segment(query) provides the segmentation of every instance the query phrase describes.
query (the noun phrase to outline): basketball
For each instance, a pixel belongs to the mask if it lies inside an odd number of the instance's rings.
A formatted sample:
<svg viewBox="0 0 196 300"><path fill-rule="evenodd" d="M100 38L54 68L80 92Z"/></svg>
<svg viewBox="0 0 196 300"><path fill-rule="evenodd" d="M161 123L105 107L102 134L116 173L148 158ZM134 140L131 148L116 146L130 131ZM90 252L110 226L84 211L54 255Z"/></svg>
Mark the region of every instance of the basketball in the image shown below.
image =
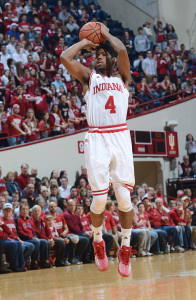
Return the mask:
<svg viewBox="0 0 196 300"><path fill-rule="evenodd" d="M89 22L82 27L80 31L79 36L80 41L84 39L85 38L92 42L96 44L99 44L104 42L104 39L101 33L101 27L98 23L94 22Z"/></svg>

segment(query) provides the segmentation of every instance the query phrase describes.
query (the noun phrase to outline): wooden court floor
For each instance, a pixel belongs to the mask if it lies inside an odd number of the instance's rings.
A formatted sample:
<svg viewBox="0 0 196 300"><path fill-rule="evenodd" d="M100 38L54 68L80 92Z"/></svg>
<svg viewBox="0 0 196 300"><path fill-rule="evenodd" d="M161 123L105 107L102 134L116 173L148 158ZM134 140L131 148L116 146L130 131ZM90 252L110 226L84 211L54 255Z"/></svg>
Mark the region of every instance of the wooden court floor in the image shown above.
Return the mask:
<svg viewBox="0 0 196 300"><path fill-rule="evenodd" d="M66 299L83 300L108 299L106 300L127 299L146 300L150 299L171 300L187 300L196 299L196 252L187 252L183 254L171 254L163 256L152 256L154 257L132 259L132 276L128 278L123 278L118 274L117 267L117 261L111 262L108 271L104 273L99 272L93 264L89 265L75 266L60 268L54 268L49 270L29 271L25 273L18 273L6 275L0 275L0 299L7 300L21 300L25 299L42 300L62 300Z"/></svg>

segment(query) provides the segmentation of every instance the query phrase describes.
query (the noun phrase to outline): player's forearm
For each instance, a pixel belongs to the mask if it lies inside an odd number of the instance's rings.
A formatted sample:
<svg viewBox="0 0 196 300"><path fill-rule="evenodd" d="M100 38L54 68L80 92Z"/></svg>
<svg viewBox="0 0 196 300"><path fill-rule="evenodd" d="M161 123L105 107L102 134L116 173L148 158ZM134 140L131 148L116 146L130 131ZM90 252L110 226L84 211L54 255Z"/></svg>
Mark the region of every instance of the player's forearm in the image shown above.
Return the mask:
<svg viewBox="0 0 196 300"><path fill-rule="evenodd" d="M71 60L84 48L85 44L84 40L83 40L79 42L70 47L61 54L60 58L63 58L65 60Z"/></svg>
<svg viewBox="0 0 196 300"><path fill-rule="evenodd" d="M107 39L110 43L114 49L118 54L122 51L127 51L125 45L117 38L108 33L107 38Z"/></svg>

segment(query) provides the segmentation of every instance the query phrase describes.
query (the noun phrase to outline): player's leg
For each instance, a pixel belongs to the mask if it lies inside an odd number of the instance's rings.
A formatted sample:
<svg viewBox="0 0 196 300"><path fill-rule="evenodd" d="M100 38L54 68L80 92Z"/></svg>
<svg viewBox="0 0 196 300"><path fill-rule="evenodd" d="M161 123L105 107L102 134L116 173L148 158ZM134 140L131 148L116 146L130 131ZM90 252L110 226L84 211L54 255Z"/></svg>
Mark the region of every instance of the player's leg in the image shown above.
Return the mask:
<svg viewBox="0 0 196 300"><path fill-rule="evenodd" d="M108 267L108 260L105 251L105 243L102 236L102 226L104 218L104 214L107 197L109 182L109 168L110 158L104 143L104 139L101 135L97 134L87 134L85 141L85 157L88 176L89 183L91 187L93 195L93 200L90 209L92 227L94 238L93 244L95 257L95 262L97 266L100 271L106 271Z"/></svg>
<svg viewBox="0 0 196 300"><path fill-rule="evenodd" d="M119 263L118 268L120 275L124 277L128 277L130 275L131 271L131 266L130 262L131 250L130 243L132 227L133 216L134 214L130 197L130 191L124 186L120 183L115 182L113 185L115 193L118 203L119 212L119 216L121 224L121 229L122 237L121 246L118 251L118 255Z"/></svg>

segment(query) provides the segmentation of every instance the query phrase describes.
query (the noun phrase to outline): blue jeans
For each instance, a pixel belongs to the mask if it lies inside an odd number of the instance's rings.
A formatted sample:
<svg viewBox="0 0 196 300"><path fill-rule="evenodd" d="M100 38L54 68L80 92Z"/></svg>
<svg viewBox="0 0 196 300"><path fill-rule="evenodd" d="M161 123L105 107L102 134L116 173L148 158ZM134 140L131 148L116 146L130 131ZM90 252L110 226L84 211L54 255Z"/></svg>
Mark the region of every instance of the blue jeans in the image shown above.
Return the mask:
<svg viewBox="0 0 196 300"><path fill-rule="evenodd" d="M75 253L75 257L80 260L82 260L84 255L87 251L89 247L89 238L87 234L83 233L76 234L79 236L79 241L77 245L77 247Z"/></svg>
<svg viewBox="0 0 196 300"><path fill-rule="evenodd" d="M21 245L23 245L18 241L12 241L5 239L3 239L1 240L2 244L7 252L8 252L10 261L10 265L12 268L15 267L20 267L24 266L25 262L23 254L23 250Z"/></svg>
<svg viewBox="0 0 196 300"><path fill-rule="evenodd" d="M37 240L29 240L27 241L33 244L34 244L35 248L32 254L32 261L38 260L37 261L43 262L49 259L49 244L47 240L43 239L39 239Z"/></svg>
<svg viewBox="0 0 196 300"><path fill-rule="evenodd" d="M171 244L175 244L173 245L178 246L180 245L180 242L177 230L175 226L159 226L161 227L156 227L155 230L160 229L161 229L167 233L168 237L171 237L172 241Z"/></svg>
<svg viewBox="0 0 196 300"><path fill-rule="evenodd" d="M35 248L34 244L33 244L29 242L23 241L23 244L21 244L22 248L25 261L27 261L29 257L31 257L32 254Z"/></svg>
<svg viewBox="0 0 196 300"><path fill-rule="evenodd" d="M7 138L7 139L9 146L15 146L17 144L24 144L24 136L20 136L22 137L13 137Z"/></svg>
<svg viewBox="0 0 196 300"><path fill-rule="evenodd" d="M152 246L156 241L158 238L158 233L156 231L150 230L151 242L150 246L152 247Z"/></svg>
<svg viewBox="0 0 196 300"><path fill-rule="evenodd" d="M152 252L166 251L167 249L166 242L167 232L160 229L154 228L154 231L155 229L158 235L158 239L156 240L154 245L152 245L151 253Z"/></svg>

